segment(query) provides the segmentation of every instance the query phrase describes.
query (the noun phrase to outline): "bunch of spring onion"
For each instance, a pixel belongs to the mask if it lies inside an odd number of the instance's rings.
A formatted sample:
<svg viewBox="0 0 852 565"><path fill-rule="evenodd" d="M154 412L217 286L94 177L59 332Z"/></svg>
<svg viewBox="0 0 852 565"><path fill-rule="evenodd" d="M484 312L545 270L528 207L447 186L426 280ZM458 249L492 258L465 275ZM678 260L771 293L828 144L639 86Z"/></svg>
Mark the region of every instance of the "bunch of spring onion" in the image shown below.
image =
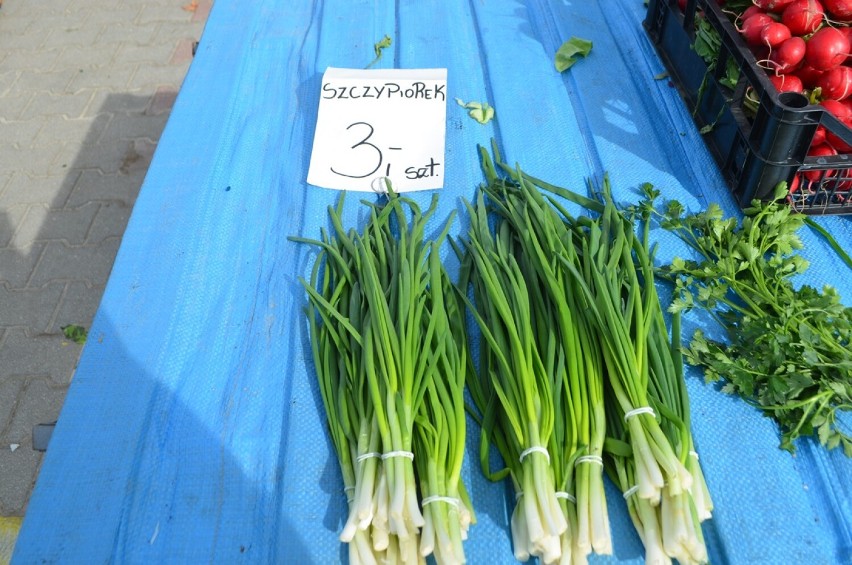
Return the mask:
<svg viewBox="0 0 852 565"><path fill-rule="evenodd" d="M498 177L486 152L482 154L487 183L478 194L476 205L468 205L473 224L460 252L463 264L460 286L465 291L469 282L473 289L472 310L482 336L479 374L468 380L471 395L480 414L482 427L481 464L492 481L511 476L517 499L511 522L515 558L526 560L534 554L546 563L583 563L591 552L611 554L611 542L602 473L605 427L602 350L591 335L592 328L582 313L585 306L576 300L581 295L563 261L579 261L570 222L519 175L520 182L507 182ZM489 470L489 443L495 444L507 467L494 473ZM492 211L495 228L491 230Z"/></svg>
<svg viewBox="0 0 852 565"><path fill-rule="evenodd" d="M583 345L581 359L588 359L584 353L599 351L603 362L596 367L594 352L586 365L588 374L605 374L605 399L591 405L594 414L603 414L609 428L607 461L617 461L618 466L608 465L612 478L624 491L638 530L646 545L648 562L663 562L672 557L689 563L707 560L699 523L710 516L712 506L691 436L688 400L682 373L678 319L674 320L672 342L668 341L663 312L654 284L654 267L648 244L648 225L645 221L642 238L636 234L637 216L625 213L614 204L607 178L603 183L602 201L593 200L526 175L501 163L495 148L498 163L509 178L506 182L496 178L486 158L486 171L490 188L504 182L529 199L516 217L521 221L514 237L521 242L532 239L542 281L548 283L538 292L552 294L551 274L541 267L557 258L567 282L564 303L577 320L573 329ZM543 202L535 187L550 193L546 200L557 213L549 231L538 228L545 205L533 206L530 202ZM595 216L572 217L554 196L568 199L592 211ZM580 511L580 494L584 478L579 473L583 466L575 467L574 490ZM573 402L568 413L576 421L588 404ZM511 207L492 197L498 218L506 216ZM565 325L557 322L565 317L557 307L552 311L560 313L550 326L564 331ZM576 395L577 384L587 381L568 379L568 388ZM563 358L557 355L554 373L559 374ZM549 347L546 334L540 344L545 352ZM567 229L554 229L560 220ZM578 526L582 526L582 512L578 511ZM599 398L587 391L587 399ZM601 430L605 425L595 420Z"/></svg>
<svg viewBox="0 0 852 565"><path fill-rule="evenodd" d="M583 248L584 268L574 271L590 306L590 313L603 348L607 375L607 393L608 435L622 439L631 449L622 472L610 472L625 494L634 522L646 548L647 563L664 563L673 558L682 563L704 563L708 557L699 523L710 516L712 506L691 435L688 398L683 380L679 316L673 318L671 343L668 337L663 310L654 282L654 267L648 240L648 221L638 222L635 215L624 213L614 205L608 182L605 178L603 189L604 206L599 217L583 221L590 245ZM641 237L636 232L637 222L645 228Z"/></svg>
<svg viewBox="0 0 852 565"><path fill-rule="evenodd" d="M677 495L665 487L659 516L662 521L663 548L667 556L676 559L682 564L707 562L708 557L700 523L712 517L713 504L698 457L691 429L691 417L689 399L683 374L683 355L681 351L681 316L679 312L672 313L671 340L668 339L662 306L657 295L652 273L654 269L648 238L648 231L650 211L648 207L655 197L650 192L640 220L644 228L642 240L634 235L635 261L642 266L642 272L649 278L642 280L645 291L653 296L648 314L652 319L648 345L649 383L649 398L659 416L661 427L681 462L686 468L691 478L691 488ZM648 184L646 191L654 191Z"/></svg>
<svg viewBox="0 0 852 565"><path fill-rule="evenodd" d="M520 238L523 257L533 264L543 300L538 310L555 318L550 322L542 315L539 333L546 342L555 338L560 344L557 363L551 362L556 410L565 416L557 419L557 429L551 449L555 456L553 468L562 494L560 498L568 516L575 517L573 539L563 541L566 547L572 547L573 561L582 563L591 552L603 555L611 554L612 547L603 481L602 466L605 432L603 355L586 315L581 293L567 265L579 266L582 259L578 253L578 236L582 236L574 226L576 220L555 202L545 199L535 186L527 182L521 170L515 170L516 188L504 191L506 205L512 202L511 207L514 229ZM497 184L496 173L489 173L491 187ZM491 170L491 165L485 160L487 170ZM560 370L560 362L566 366Z"/></svg>
<svg viewBox="0 0 852 565"><path fill-rule="evenodd" d="M674 558L683 565L706 563L708 556L701 529L701 522L711 517L712 504L691 435L688 400L682 377L681 355L679 342L680 328L679 313L673 316L671 344L665 341L665 328L663 324L655 330L655 336L649 344L651 369L651 402L663 429L681 461L692 475L692 487L674 495L667 486L663 488L660 503L639 496L637 462L628 443L629 439L623 413L612 395L607 398L608 432L612 437L606 460L607 471L611 479L622 491L630 516L646 550L646 564L669 564ZM617 449L612 446L616 443L621 445Z"/></svg>
<svg viewBox="0 0 852 565"><path fill-rule="evenodd" d="M612 328L619 328L615 320L625 320L623 327L629 337L620 344L621 349L631 354L641 378L632 382L637 388L632 393L624 379L610 379L608 410L609 434L630 443L631 455L628 459L611 452L610 475L623 491L634 523L646 548L646 561L650 563L666 563L675 558L682 564L707 562L708 557L700 523L711 516L712 504L692 438L689 401L683 377L679 313L672 316L671 341L668 336L664 313L656 288L652 253L649 243L650 198L644 205L627 212L618 210L613 201L608 183L604 181L604 212L598 221L603 229L608 217L614 240L625 239L620 258L607 266L606 271L619 273L606 288L609 295L620 298L609 303L619 315L600 314ZM640 456L636 449L644 443L634 441L636 427L631 427L631 419L645 417L650 425L644 428L651 451L665 477L663 486L656 492L649 488L648 458ZM625 396L648 404L625 403ZM669 473L670 468L677 469L678 481ZM653 188L647 184L645 189L651 197ZM612 244L608 250L618 249L620 244ZM614 363L614 372L624 365ZM641 237L637 232L637 224L642 227ZM600 285L601 276L594 280Z"/></svg>
<svg viewBox="0 0 852 565"><path fill-rule="evenodd" d="M438 253L435 248L430 254L430 292L428 298L426 323L431 329L426 331L433 343L424 352L424 356L435 356L428 364L434 368L433 378L429 379L415 424L414 448L416 469L420 483L421 501L425 524L421 532L420 551L423 556L433 554L438 564L462 563L466 561L462 544L475 517L461 477L465 445L465 428L464 384L470 360L467 354L463 310L450 280L440 262Z"/></svg>
<svg viewBox="0 0 852 565"><path fill-rule="evenodd" d="M515 257L515 244L508 223L499 224L495 234L490 229L483 194L479 192L476 207L469 205L472 222L464 247L460 287L465 298L468 284L472 285L474 300L470 310L478 324L482 337L478 372L468 379L468 388L480 414L481 432L481 461L485 474L494 481L511 475L517 502L511 520L511 525L516 557L523 561L537 554L547 563L555 562L561 555L561 537L569 527L557 498L548 446L553 432L555 417L552 385L542 358L542 346L538 340L534 310L536 305L530 301L535 292L527 286L525 274ZM493 440L506 464L505 469L492 473L489 469L489 447Z"/></svg>
<svg viewBox="0 0 852 565"><path fill-rule="evenodd" d="M425 240L425 226L436 210L437 196L424 214L415 202L390 192L384 205L369 204L369 222L361 233L342 226L343 195L336 208L329 208L333 234L322 231L320 240L295 239L321 248L309 282L303 280L309 299L308 315L314 361L332 441L339 460L350 512L339 538L349 544L350 564L421 563L433 551L441 563L464 563L460 542L472 520L472 511L459 478L464 442L464 415L460 399L465 375L456 368L466 365L466 350L448 334L450 324L459 325L456 299L438 258L438 249L446 237L450 222L433 242ZM422 504L417 495L418 478L424 497Z"/></svg>
<svg viewBox="0 0 852 565"><path fill-rule="evenodd" d="M682 354L680 350L680 313L672 315L672 339L668 343L662 309L653 312L655 326L648 344L650 372L649 398L667 438L692 478L692 487L674 495L668 486L663 488L661 505L653 506L649 500L632 495L638 490L635 474L635 462L633 458L627 459L627 465L634 467L634 477L627 482L620 478L616 483L622 487L634 524L642 539L648 555L647 563L667 563L673 558L683 565L707 562L708 557L700 523L712 516L713 505L695 449L691 428L689 401L683 378ZM610 429L614 431L622 428L623 416L617 408L613 410L616 422ZM614 454L610 462L617 467L619 458Z"/></svg>
<svg viewBox="0 0 852 565"><path fill-rule="evenodd" d="M638 531L646 547L647 563L664 563L674 557L682 563L704 563L708 558L699 522L710 516L712 506L691 436L688 400L683 379L678 317L673 320L673 342L669 342L662 308L654 281L654 268L648 241L648 223L644 223L643 237L636 235L637 219L619 210L612 200L609 184L606 178L603 185L603 206L597 218L583 218L576 224L585 236L581 240L581 268L568 264L589 307L587 311L603 351L606 374L608 435L622 439L630 454L621 473L610 473L624 492Z"/></svg>

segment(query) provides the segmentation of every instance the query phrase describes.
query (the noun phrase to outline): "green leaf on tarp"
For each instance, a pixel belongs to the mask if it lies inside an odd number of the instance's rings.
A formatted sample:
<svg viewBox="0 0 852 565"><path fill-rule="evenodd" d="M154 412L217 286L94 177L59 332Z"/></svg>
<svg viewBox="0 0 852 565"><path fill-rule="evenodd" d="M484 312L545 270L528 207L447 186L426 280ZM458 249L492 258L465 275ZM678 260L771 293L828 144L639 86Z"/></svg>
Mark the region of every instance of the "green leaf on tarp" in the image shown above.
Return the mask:
<svg viewBox="0 0 852 565"><path fill-rule="evenodd" d="M392 39L387 35L385 35L382 40L374 44L374 50L376 57L380 57L383 49L390 47L392 43Z"/></svg>
<svg viewBox="0 0 852 565"><path fill-rule="evenodd" d="M61 327L61 329L65 337L70 340L78 344L85 344L87 337L87 331L84 327L76 325L69 325Z"/></svg>
<svg viewBox="0 0 852 565"><path fill-rule="evenodd" d="M456 97L456 103L464 108L469 110L468 115L481 124L486 124L495 116L495 109L486 102L478 102L472 101L467 103Z"/></svg>
<svg viewBox="0 0 852 565"><path fill-rule="evenodd" d="M667 78L670 76L669 73L664 71L654 76L654 80L662 80Z"/></svg>
<svg viewBox="0 0 852 565"><path fill-rule="evenodd" d="M586 57L590 52L593 45L591 41L575 37L573 37L561 45L557 51L554 63L558 72L563 72L575 64L578 60L578 56Z"/></svg>
<svg viewBox="0 0 852 565"><path fill-rule="evenodd" d="M391 36L385 35L381 40L374 44L374 49L375 57L372 62L368 64L366 68L368 69L377 63L381 59L383 50L391 46L392 42Z"/></svg>

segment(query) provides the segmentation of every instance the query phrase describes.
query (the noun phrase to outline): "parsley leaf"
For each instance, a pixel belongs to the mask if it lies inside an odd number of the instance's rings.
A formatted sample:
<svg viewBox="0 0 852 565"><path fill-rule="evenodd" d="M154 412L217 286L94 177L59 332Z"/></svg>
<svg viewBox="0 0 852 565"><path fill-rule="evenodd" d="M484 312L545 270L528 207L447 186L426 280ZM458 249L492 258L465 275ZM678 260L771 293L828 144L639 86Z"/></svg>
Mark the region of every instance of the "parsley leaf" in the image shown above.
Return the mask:
<svg viewBox="0 0 852 565"><path fill-rule="evenodd" d="M805 218L783 203L754 201L741 220L723 217L722 208L712 204L704 211L689 214L675 201L658 212L663 227L679 236L694 252L695 258L676 258L659 270L662 277L674 283L674 296L670 311L675 312L699 308L709 313L726 331L726 343L707 338L702 332L696 332L684 353L686 362L703 368L707 382L723 380L722 392L737 394L777 422L781 433L780 448L795 452L795 439L810 435L827 449L840 448L852 458L852 433L839 422L836 412L852 410L852 308L844 306L836 289L826 285L820 290L807 285L795 287L791 278L807 270L808 262L796 252L803 247L797 232L805 223Z"/></svg>

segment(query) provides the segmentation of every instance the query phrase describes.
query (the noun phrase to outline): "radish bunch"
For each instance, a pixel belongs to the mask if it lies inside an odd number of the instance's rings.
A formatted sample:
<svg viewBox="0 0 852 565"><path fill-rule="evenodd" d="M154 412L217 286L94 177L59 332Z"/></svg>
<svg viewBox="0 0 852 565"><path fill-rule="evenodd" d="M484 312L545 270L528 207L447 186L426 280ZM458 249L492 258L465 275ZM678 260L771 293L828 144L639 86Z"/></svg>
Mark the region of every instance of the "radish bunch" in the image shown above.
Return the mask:
<svg viewBox="0 0 852 565"><path fill-rule="evenodd" d="M753 5L743 11L736 19L737 28L762 67L766 69L771 82L779 92L800 92L817 101L840 121L852 129L852 26L852 0L753 0ZM824 157L852 152L852 148L820 125L811 144L808 155ZM794 188L838 177L840 172L831 170L800 173L793 182ZM848 190L852 186L850 182L834 183L836 189Z"/></svg>

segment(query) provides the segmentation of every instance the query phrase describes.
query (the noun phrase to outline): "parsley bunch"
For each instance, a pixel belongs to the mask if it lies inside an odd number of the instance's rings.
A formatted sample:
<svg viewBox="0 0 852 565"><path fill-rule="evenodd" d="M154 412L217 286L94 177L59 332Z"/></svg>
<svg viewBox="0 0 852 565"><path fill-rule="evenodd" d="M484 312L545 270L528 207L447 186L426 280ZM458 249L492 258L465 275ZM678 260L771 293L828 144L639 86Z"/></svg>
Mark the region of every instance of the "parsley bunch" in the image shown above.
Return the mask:
<svg viewBox="0 0 852 565"><path fill-rule="evenodd" d="M704 211L688 215L677 201L670 202L662 213L662 226L680 237L699 255L697 260L676 258L660 272L675 284L675 298L670 310L679 313L698 306L709 312L726 330L729 343L715 342L698 329L684 355L689 364L703 367L707 381L724 380L723 392L736 393L777 421L781 431L781 448L795 452L794 439L803 436L815 436L828 450L841 446L845 454L852 458L852 436L837 419L838 413L852 408L852 309L843 305L834 287L793 286L792 278L808 269L808 262L795 252L803 247L797 232L808 220L784 204L753 202L740 223L736 218L725 218L718 205L711 205ZM786 186L781 184L777 196L786 194Z"/></svg>

